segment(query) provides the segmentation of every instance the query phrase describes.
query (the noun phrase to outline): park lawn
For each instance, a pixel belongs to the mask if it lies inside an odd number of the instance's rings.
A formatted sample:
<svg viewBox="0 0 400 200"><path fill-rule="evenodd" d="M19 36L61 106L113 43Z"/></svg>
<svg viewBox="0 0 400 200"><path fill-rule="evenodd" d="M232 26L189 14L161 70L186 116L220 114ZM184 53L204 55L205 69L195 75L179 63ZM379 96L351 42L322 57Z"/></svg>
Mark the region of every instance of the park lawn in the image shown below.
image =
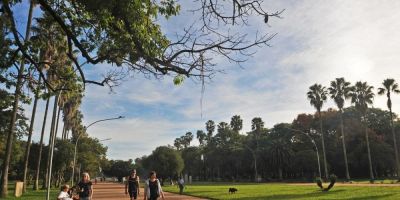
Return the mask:
<svg viewBox="0 0 400 200"><path fill-rule="evenodd" d="M319 200L334 200L347 199L358 200L369 199L400 200L400 187L372 187L350 186L336 186L328 192L323 192L316 186L309 186L295 185L280 183L267 183L265 184L231 184L233 185L225 184L208 184L188 185L185 189L184 194L194 196L210 199L227 199L250 200L265 200L269 199L276 200L287 200L291 199L300 200L308 200L312 199ZM175 186L165 186L163 189L168 192L178 193L179 189ZM229 194L228 189L233 186L239 190L236 194Z"/></svg>
<svg viewBox="0 0 400 200"><path fill-rule="evenodd" d="M5 199L10 200L42 200L46 199L47 194L47 190L42 190L34 191L31 187L27 188L27 192L22 195L22 196L17 198L17 197L14 196L14 190L15 186L13 182L9 184L8 197ZM60 189L54 189L54 187L51 191L50 195L50 199L56 199L58 192L59 194Z"/></svg>

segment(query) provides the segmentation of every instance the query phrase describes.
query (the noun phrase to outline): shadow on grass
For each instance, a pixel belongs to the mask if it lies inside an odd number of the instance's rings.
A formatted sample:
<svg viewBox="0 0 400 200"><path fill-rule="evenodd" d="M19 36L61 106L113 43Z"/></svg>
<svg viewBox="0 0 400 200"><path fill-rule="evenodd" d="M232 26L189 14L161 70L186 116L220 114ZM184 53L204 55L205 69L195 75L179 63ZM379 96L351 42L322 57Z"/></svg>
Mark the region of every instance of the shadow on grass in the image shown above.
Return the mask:
<svg viewBox="0 0 400 200"><path fill-rule="evenodd" d="M317 199L315 198L322 199L342 199L357 200L361 200L382 199L387 199L391 196L393 196L392 194L374 195L365 196L361 197L353 197L347 198L339 197L335 198L334 196L327 196L326 198L322 197L327 193L321 193L319 194L313 193L309 194L297 194L299 195L294 194L270 195L261 196L253 197L243 197L233 198L231 199L242 200L285 200L306 199ZM210 198L210 199L214 200L218 200L216 199Z"/></svg>
<svg viewBox="0 0 400 200"><path fill-rule="evenodd" d="M346 190L341 189L336 190L327 192L323 192L318 190L317 191L305 194L267 194L255 197L235 197L235 194L226 194L231 196L233 198L229 198L227 199L244 200L284 200L307 199L342 199L357 200L384 199L388 199L395 194L374 194L358 197L353 197L345 198L337 196L337 198L335 194L340 193L344 191ZM191 193L189 194L183 194L186 195L213 200L218 200L218 198L214 198L206 197L202 194L210 192L215 194L215 191L210 190L208 191L189 192ZM227 195L224 199L226 199Z"/></svg>

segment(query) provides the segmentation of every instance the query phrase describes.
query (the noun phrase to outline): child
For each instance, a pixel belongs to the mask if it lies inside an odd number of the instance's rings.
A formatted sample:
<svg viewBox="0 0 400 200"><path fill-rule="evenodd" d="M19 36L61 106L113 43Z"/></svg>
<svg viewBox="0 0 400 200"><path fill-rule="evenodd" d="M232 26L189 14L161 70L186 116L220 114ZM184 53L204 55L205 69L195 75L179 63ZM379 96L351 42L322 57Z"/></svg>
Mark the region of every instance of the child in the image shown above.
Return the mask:
<svg viewBox="0 0 400 200"><path fill-rule="evenodd" d="M57 198L57 200L73 200L70 196L68 192L69 190L69 185L63 185L61 188L61 190Z"/></svg>

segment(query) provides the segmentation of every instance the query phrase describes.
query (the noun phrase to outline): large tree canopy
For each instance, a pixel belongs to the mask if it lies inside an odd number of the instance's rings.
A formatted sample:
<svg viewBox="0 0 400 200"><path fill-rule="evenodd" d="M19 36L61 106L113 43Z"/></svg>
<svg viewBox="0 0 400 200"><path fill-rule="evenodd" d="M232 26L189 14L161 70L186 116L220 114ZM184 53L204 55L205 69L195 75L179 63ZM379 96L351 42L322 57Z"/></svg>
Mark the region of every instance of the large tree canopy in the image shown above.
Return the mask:
<svg viewBox="0 0 400 200"><path fill-rule="evenodd" d="M200 15L195 27L191 26L184 30L174 38L168 37L160 25L159 17L168 18L178 14L181 8L176 0L162 0L158 1L144 0L112 0L108 1L96 0L75 0L55 1L37 0L42 15L49 15L67 40L67 49L65 53L74 64L84 83L90 83L113 86L130 71L134 71L158 77L167 74L180 77L189 76L207 77L215 72L214 65L211 55L219 54L231 61L239 63L245 61L254 51L253 47L264 46L275 34L252 34L248 35L233 31L226 31L226 25L236 26L247 25L250 15L259 15L267 23L270 16L280 17L281 12L269 13L263 10L261 0L227 2L223 1L195 1L197 7L192 11ZM23 39L16 26L16 21L13 11L15 5L22 2L18 1L1 0L0 11L5 24L9 24L10 33L2 30L1 34L11 41L10 47L15 54L21 52L27 61L39 70L42 63L52 65L51 61L42 60L36 54L34 42L23 43ZM96 64L105 62L124 67L111 71L105 75L103 80L98 81L86 80L82 66L88 64ZM9 56L9 63L15 63L16 57ZM45 78L43 73L41 78Z"/></svg>

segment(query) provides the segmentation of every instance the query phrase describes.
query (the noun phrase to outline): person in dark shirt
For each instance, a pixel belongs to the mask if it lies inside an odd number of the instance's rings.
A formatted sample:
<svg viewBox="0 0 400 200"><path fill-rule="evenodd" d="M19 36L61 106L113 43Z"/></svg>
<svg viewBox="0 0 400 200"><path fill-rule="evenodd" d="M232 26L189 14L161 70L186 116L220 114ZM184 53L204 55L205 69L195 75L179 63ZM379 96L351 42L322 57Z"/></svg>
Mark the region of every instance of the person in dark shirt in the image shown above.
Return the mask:
<svg viewBox="0 0 400 200"><path fill-rule="evenodd" d="M82 174L82 180L78 183L79 191L79 199L82 200L91 200L93 195L92 181L91 183L90 178L90 177L88 173L86 173L86 172Z"/></svg>
<svg viewBox="0 0 400 200"><path fill-rule="evenodd" d="M144 196L144 200L156 200L161 196L163 200L164 200L164 195L161 186L160 181L157 179L155 170L154 172L153 170L151 173L150 171L150 177L149 179L145 181Z"/></svg>
<svg viewBox="0 0 400 200"><path fill-rule="evenodd" d="M125 189L125 194L128 194L129 192L130 198L131 200L136 199L140 192L139 191L140 186L139 183L139 176L136 175L136 171L135 169L131 171L131 175L126 178Z"/></svg>

